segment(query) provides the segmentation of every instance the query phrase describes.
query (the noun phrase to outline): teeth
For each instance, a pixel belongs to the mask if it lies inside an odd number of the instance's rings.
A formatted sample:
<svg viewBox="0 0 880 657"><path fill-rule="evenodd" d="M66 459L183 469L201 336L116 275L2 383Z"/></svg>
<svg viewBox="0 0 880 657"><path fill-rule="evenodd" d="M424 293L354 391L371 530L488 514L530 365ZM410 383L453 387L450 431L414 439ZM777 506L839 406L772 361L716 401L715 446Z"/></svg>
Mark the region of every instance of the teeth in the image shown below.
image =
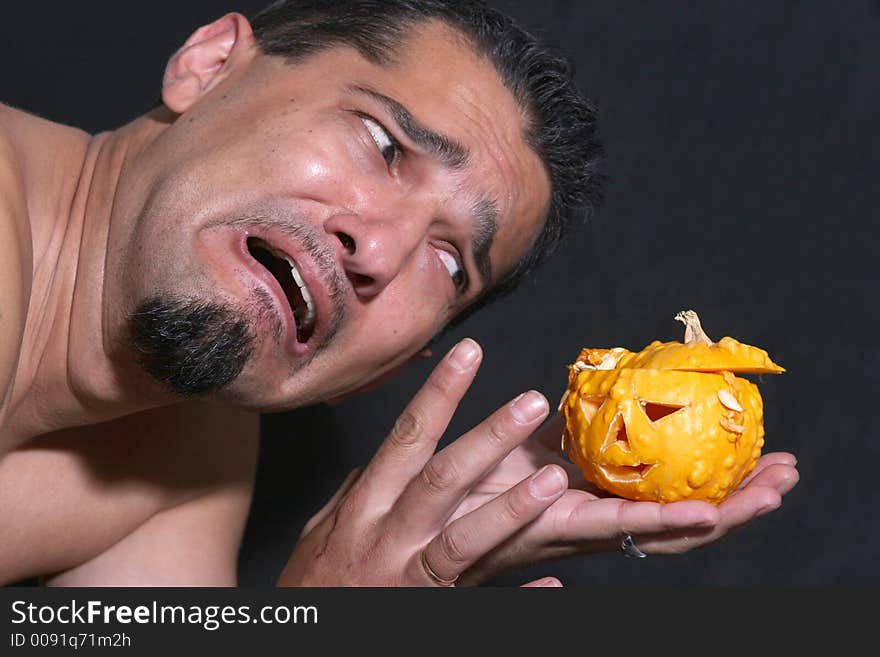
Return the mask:
<svg viewBox="0 0 880 657"><path fill-rule="evenodd" d="M306 285L294 261L285 255L281 255L289 264L293 278L299 288L307 307L307 312L303 322L308 325L314 319L315 313L313 301Z"/></svg>
<svg viewBox="0 0 880 657"><path fill-rule="evenodd" d="M249 247L252 239L254 246L269 252L275 258L285 261L290 269L290 275L297 287L305 305L305 311L297 304L296 308L292 308L297 324L297 334L300 330L313 331L316 316L315 303L297 264L290 256L268 244L259 238L248 238Z"/></svg>
<svg viewBox="0 0 880 657"><path fill-rule="evenodd" d="M310 293L296 264L288 255L264 243L264 248L266 248L276 257L284 259L290 267L292 276L299 289L307 308L303 323L306 326L312 323L315 317L315 312L314 303Z"/></svg>

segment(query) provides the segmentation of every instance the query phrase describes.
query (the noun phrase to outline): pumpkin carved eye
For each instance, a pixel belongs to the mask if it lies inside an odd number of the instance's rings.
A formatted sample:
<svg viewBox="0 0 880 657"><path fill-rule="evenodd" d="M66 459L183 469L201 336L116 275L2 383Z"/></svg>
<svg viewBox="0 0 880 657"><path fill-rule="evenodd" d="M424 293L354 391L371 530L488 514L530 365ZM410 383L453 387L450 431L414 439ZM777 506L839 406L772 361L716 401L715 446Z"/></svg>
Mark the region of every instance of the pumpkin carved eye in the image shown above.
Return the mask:
<svg viewBox="0 0 880 657"><path fill-rule="evenodd" d="M651 402L643 400L639 400L640 406L651 422L656 422L687 407L683 405L663 404Z"/></svg>
<svg viewBox="0 0 880 657"><path fill-rule="evenodd" d="M580 403L582 412L586 421L591 422L598 411L606 401L608 395L588 395L580 399Z"/></svg>

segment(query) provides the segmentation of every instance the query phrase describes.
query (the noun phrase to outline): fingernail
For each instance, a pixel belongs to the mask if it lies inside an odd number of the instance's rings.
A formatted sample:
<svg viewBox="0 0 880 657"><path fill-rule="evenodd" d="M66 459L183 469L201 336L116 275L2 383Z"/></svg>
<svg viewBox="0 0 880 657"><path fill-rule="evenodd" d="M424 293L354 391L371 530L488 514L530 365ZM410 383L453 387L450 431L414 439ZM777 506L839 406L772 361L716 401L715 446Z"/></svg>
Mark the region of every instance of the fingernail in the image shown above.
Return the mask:
<svg viewBox="0 0 880 657"><path fill-rule="evenodd" d="M547 410L547 401L541 394L533 390L522 394L514 400L511 410L513 416L518 422L523 423L531 422Z"/></svg>
<svg viewBox="0 0 880 657"><path fill-rule="evenodd" d="M474 364L478 357L480 352L479 347L475 341L469 338L465 338L455 346L449 356L449 361L454 367L460 371L464 371L470 368Z"/></svg>
<svg viewBox="0 0 880 657"><path fill-rule="evenodd" d="M562 491L566 483L559 468L553 466L547 465L534 474L530 482L530 488L533 494L537 498L547 498L555 495Z"/></svg>
<svg viewBox="0 0 880 657"><path fill-rule="evenodd" d="M537 581L535 584L536 587L562 587L562 583L556 578L552 577L548 577Z"/></svg>

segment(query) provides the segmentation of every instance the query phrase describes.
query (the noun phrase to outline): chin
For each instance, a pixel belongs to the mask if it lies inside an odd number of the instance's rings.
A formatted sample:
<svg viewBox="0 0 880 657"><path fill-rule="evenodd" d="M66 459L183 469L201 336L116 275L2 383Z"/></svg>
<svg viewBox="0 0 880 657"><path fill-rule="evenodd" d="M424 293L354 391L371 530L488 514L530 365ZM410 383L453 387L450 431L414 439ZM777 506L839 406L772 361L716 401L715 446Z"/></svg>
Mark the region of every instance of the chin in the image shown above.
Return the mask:
<svg viewBox="0 0 880 657"><path fill-rule="evenodd" d="M309 399L307 395L298 394L293 396L286 392L290 387L290 369L283 369L274 364L272 358L258 358L250 361L236 379L209 394L211 399L243 409L256 412L281 412L295 409L322 401L318 398Z"/></svg>

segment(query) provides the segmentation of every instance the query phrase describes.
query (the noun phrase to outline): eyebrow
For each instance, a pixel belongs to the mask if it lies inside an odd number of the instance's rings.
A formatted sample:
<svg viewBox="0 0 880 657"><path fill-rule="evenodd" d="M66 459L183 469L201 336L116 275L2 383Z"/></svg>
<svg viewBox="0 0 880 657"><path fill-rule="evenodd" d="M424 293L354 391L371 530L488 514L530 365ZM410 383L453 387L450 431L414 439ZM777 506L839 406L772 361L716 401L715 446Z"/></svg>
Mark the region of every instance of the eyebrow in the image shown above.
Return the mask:
<svg viewBox="0 0 880 657"><path fill-rule="evenodd" d="M466 147L452 138L430 129L418 121L407 108L397 101L377 91L361 85L354 85L348 88L355 93L368 96L382 105L410 140L430 154L444 166L454 171L461 171L467 164L470 158L470 153ZM492 277L492 266L489 257L489 252L498 228L498 214L497 203L487 196L478 200L472 207L474 230L472 242L472 255L485 287L490 284Z"/></svg>
<svg viewBox="0 0 880 657"><path fill-rule="evenodd" d="M349 87L354 92L366 95L383 105L409 139L440 161L447 168L458 171L465 167L470 157L468 149L457 141L425 126L415 119L409 110L397 101L379 92L364 86L356 86Z"/></svg>

